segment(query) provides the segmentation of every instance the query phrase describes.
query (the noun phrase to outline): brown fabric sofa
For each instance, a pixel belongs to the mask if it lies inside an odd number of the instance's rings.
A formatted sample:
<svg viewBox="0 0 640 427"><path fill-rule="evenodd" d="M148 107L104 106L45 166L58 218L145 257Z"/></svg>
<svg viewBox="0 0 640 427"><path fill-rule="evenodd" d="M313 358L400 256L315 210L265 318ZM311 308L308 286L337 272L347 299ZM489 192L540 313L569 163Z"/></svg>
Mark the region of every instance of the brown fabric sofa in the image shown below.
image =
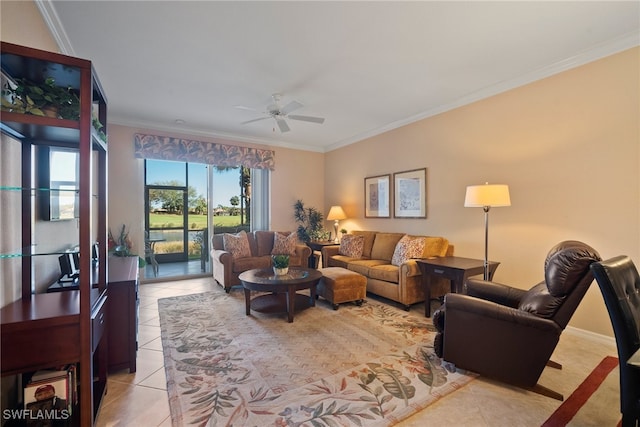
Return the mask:
<svg viewBox="0 0 640 427"><path fill-rule="evenodd" d="M240 258L234 258L231 253L225 250L224 245L224 239L222 234L213 235L211 239L211 249L210 251L214 278L228 293L233 286L240 285L239 274L245 271L258 268L267 268L271 267L271 254L274 244L274 237L275 231L266 231L259 230L247 233L251 255L252 256ZM307 267L309 258L311 254L311 249L307 246L301 243L296 245L295 254L290 255L290 261L289 265L292 267ZM279 232L288 236L290 232Z"/></svg>
<svg viewBox="0 0 640 427"><path fill-rule="evenodd" d="M369 231L355 231L351 234L364 236L364 246L362 256L357 258L340 255L340 246L327 246L322 249L323 267L342 267L361 274L367 278L367 291L400 303L408 310L412 304L424 301L425 297L422 285L422 276L415 259L410 259L397 266L391 263L396 246L406 233L392 233ZM416 236L425 238L424 250L420 258L426 258L436 256L453 256L453 247L444 237ZM448 281L441 279L433 284L432 295L443 295L451 288Z"/></svg>

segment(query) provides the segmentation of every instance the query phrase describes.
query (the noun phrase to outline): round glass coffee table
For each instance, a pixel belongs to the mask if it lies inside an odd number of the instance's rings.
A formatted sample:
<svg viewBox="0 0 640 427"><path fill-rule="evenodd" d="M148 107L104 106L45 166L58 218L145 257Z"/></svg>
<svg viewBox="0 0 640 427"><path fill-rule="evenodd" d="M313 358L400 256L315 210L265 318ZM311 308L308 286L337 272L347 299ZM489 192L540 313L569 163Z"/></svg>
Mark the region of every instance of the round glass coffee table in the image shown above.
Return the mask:
<svg viewBox="0 0 640 427"><path fill-rule="evenodd" d="M316 293L316 285L322 277L321 271L308 268L289 268L288 274L282 275L275 275L272 268L267 269L255 269L243 272L238 276L244 288L246 308L246 315L250 315L251 310L267 313L287 312L289 324L293 321L295 311L315 305ZM269 292L268 293L251 299L251 291ZM296 291L310 289L310 296L300 294Z"/></svg>

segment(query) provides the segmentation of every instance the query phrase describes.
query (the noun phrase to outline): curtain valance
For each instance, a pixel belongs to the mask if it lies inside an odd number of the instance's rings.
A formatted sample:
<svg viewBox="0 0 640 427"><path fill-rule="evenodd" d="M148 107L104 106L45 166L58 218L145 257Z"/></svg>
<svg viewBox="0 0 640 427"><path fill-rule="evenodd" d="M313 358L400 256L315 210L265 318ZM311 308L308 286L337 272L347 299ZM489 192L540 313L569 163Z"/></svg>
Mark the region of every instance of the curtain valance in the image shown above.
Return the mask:
<svg viewBox="0 0 640 427"><path fill-rule="evenodd" d="M232 167L243 166L251 168L275 170L275 154L273 150L262 149L185 139L145 134L134 134L135 157L140 158L201 163L219 166L228 166Z"/></svg>

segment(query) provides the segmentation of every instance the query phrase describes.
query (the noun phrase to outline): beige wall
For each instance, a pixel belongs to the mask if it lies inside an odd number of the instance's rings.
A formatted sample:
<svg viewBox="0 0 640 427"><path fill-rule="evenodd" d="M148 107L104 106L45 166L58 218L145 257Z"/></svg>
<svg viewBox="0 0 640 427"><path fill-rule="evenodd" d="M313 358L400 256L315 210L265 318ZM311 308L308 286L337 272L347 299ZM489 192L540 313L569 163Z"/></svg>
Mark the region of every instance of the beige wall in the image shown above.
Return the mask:
<svg viewBox="0 0 640 427"><path fill-rule="evenodd" d="M121 224L126 224L134 243L134 251L143 252L144 208L144 167L143 160L134 157L134 134L138 132L239 145L252 145L223 140L165 132L108 124L109 150L109 200L108 223L114 232ZM271 196L271 221L270 228L276 230L294 230L296 226L293 216L293 205L297 199L303 199L306 205L321 208L324 200L323 182L324 154L289 149L266 147L275 149L275 170L271 174L270 188Z"/></svg>
<svg viewBox="0 0 640 427"><path fill-rule="evenodd" d="M489 258L501 262L495 280L527 288L543 279L543 263L546 253L555 243L567 239L581 240L593 246L605 258L625 253L640 262L640 215L639 48L635 48L458 109L453 110L328 153L326 159L325 187L327 191L325 206L343 204L350 219L341 222L348 229L371 229L446 236L455 246L457 255L482 259L484 252L484 219L482 209L462 207L466 186L485 182L509 184L513 206L493 209L490 213ZM428 168L428 219L364 219L363 178L422 167ZM612 334L608 316L595 282L572 321L572 326L607 335Z"/></svg>
<svg viewBox="0 0 640 427"><path fill-rule="evenodd" d="M42 17L35 3L31 1L10 1L2 0L0 3L0 36L3 41L55 52L60 52L57 45Z"/></svg>
<svg viewBox="0 0 640 427"><path fill-rule="evenodd" d="M325 198L324 175L325 162L323 153L319 153L272 147L276 154L276 169L271 175L271 229L280 231L289 230L294 231L297 227L293 215L293 205L299 199L303 201L306 207L313 207L322 210ZM325 217L328 212L328 208L323 212Z"/></svg>
<svg viewBox="0 0 640 427"><path fill-rule="evenodd" d="M445 113L325 154L276 148L276 168L271 181L272 229L293 229L292 204L299 199L326 212L332 204L342 204L350 218L340 223L347 229L373 229L445 236L455 244L457 255L481 258L483 254L483 217L481 209L462 208L466 185L488 182L510 184L512 207L492 209L490 216L490 258L502 262L495 279L527 288L541 279L544 256L552 245L563 239L579 239L593 245L605 258L625 253L640 263L640 199L639 62L640 50L636 48L479 102ZM428 168L428 219L363 219L363 177L421 168ZM109 124L109 224L130 224L142 240L142 161L133 158L132 135L139 130ZM57 48L33 2L1 1L0 6L2 40L50 50ZM597 287L593 285L570 325L611 336L609 321Z"/></svg>

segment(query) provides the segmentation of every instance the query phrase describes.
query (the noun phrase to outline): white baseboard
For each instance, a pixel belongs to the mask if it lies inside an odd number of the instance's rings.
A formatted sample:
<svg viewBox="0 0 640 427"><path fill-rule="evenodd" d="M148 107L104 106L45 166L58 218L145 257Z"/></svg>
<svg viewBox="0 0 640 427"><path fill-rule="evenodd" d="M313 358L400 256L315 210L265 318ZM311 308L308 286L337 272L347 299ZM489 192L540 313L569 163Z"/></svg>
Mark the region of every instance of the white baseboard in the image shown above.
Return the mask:
<svg viewBox="0 0 640 427"><path fill-rule="evenodd" d="M570 326L566 326L565 332L570 334L576 336L596 341L604 344L616 346L616 342L614 337L604 335Z"/></svg>

